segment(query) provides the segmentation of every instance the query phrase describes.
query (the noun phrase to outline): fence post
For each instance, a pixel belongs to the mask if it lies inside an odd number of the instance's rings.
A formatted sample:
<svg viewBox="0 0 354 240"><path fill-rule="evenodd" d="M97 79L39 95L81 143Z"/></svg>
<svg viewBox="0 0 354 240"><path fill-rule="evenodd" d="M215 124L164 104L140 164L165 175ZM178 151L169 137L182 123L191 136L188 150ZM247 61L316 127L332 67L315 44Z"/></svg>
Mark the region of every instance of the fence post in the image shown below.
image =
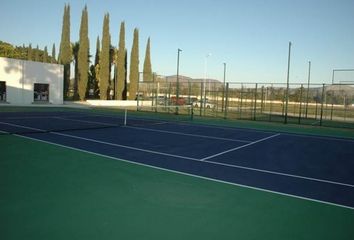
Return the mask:
<svg viewBox="0 0 354 240"><path fill-rule="evenodd" d="M300 97L299 101L300 99L299 114L298 123L301 124L302 107L302 100L303 88L303 84L301 84L300 93Z"/></svg>
<svg viewBox="0 0 354 240"><path fill-rule="evenodd" d="M157 81L156 83L152 83L155 84L155 112L158 112L158 108L157 110L158 106L158 98L159 88L159 84Z"/></svg>
<svg viewBox="0 0 354 240"><path fill-rule="evenodd" d="M243 84L241 84L240 99L240 116L239 114L240 117L238 118L242 119L242 112L243 98Z"/></svg>
<svg viewBox="0 0 354 240"><path fill-rule="evenodd" d="M287 124L288 120L288 110L289 94L289 85L287 85L286 93L285 98L285 105L284 112L285 116L284 119L284 123Z"/></svg>
<svg viewBox="0 0 354 240"><path fill-rule="evenodd" d="M284 89L283 94L284 94L282 98L282 116L285 116L285 98L286 98L285 94L286 94Z"/></svg>
<svg viewBox="0 0 354 240"><path fill-rule="evenodd" d="M170 106L171 104L171 82L169 82L168 98L169 104ZM171 110L169 105L168 110L169 114L170 113L170 109Z"/></svg>
<svg viewBox="0 0 354 240"><path fill-rule="evenodd" d="M323 113L324 99L325 88L325 84L323 84L322 90L321 103L320 118L320 126L322 126Z"/></svg>
<svg viewBox="0 0 354 240"><path fill-rule="evenodd" d="M264 91L264 86L262 86L261 91L261 114L263 114L263 111L265 106L263 105L265 105L264 96L265 98Z"/></svg>
<svg viewBox="0 0 354 240"><path fill-rule="evenodd" d="M200 85L201 85L201 95L199 103L198 102L200 112L200 116L202 116L202 106L203 100L204 96L203 98L204 83L202 81Z"/></svg>
<svg viewBox="0 0 354 240"><path fill-rule="evenodd" d="M332 121L333 120L333 116L334 104L333 100L334 92L332 89L331 102L331 109L330 120Z"/></svg>
<svg viewBox="0 0 354 240"><path fill-rule="evenodd" d="M228 101L229 103L228 99L229 93L229 83L226 83L226 88L225 97L224 112L224 119L227 119Z"/></svg>
<svg viewBox="0 0 354 240"><path fill-rule="evenodd" d="M274 98L273 97L273 92L274 92L273 88L273 84L271 84L270 97L269 96L270 103L270 107L269 111L270 111L269 116L269 120L271 123L272 118L273 102Z"/></svg>
<svg viewBox="0 0 354 240"><path fill-rule="evenodd" d="M224 110L225 101L224 103L225 100L225 84L223 84L222 100L222 113Z"/></svg>
<svg viewBox="0 0 354 240"><path fill-rule="evenodd" d="M255 86L255 90L254 101L254 109L253 116L253 120L256 120L256 115L257 101L257 97L258 85L256 82Z"/></svg>
<svg viewBox="0 0 354 240"><path fill-rule="evenodd" d="M136 96L137 102L137 111L139 111L139 107L140 93L140 83L138 80L137 93L137 98Z"/></svg>
<svg viewBox="0 0 354 240"><path fill-rule="evenodd" d="M317 120L318 112L318 103L319 93L317 89L316 98L315 113L315 120Z"/></svg>
<svg viewBox="0 0 354 240"><path fill-rule="evenodd" d="M191 87L191 83L192 82L188 81L188 105L189 103L192 107L193 103L191 101L191 96L192 92ZM190 109L191 113L190 111L191 115L193 111L192 110L192 109Z"/></svg>

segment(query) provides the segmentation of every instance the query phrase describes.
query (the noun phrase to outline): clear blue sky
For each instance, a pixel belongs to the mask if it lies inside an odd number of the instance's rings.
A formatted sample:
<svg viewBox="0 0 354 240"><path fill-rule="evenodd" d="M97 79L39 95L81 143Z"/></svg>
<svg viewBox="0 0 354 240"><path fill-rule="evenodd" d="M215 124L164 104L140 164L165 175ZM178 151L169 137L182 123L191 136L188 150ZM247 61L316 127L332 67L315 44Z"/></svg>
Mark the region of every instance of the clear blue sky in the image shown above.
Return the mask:
<svg viewBox="0 0 354 240"><path fill-rule="evenodd" d="M354 0L251 0L247 1L225 0L130 0L123 1L111 0L73 0L69 1L55 0L1 0L0 40L19 45L32 43L33 47L38 44L42 49L46 44L50 50L53 43L58 47L60 41L64 3L71 3L71 41L78 41L81 12L86 3L89 13L89 35L91 43L91 50L93 54L97 36L102 34L103 17L106 12L110 13L110 28L113 45L117 46L121 20L126 22L126 43L129 53L131 49L133 30L136 26L140 30L140 56L141 70L144 59L147 38L151 36L151 54L153 71L163 75L176 75L177 49L181 47L180 74L196 78L203 78L205 57L209 53L213 54L208 58L208 77L222 80L223 74L223 62L227 62L227 81L282 82L286 80L288 46L289 41L293 42L290 78L290 82L307 82L308 60L312 61L312 81L317 83L330 82L333 68L354 68Z"/></svg>

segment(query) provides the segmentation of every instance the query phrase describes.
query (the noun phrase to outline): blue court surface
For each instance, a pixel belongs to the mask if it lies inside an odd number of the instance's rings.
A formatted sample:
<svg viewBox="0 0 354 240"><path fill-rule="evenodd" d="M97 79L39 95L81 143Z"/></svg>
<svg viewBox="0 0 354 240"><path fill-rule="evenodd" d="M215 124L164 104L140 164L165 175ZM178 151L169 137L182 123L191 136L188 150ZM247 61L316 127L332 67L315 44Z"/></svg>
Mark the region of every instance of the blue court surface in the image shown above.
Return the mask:
<svg viewBox="0 0 354 240"><path fill-rule="evenodd" d="M286 133L204 125L198 125L191 123L152 120L148 121L141 121L128 118L127 125L122 124L123 117L114 115L59 112L39 113L0 113L0 131L4 134L12 133L16 135L95 154L107 156L113 159L121 160L181 173L214 180L277 193L354 209L354 139L292 134Z"/></svg>

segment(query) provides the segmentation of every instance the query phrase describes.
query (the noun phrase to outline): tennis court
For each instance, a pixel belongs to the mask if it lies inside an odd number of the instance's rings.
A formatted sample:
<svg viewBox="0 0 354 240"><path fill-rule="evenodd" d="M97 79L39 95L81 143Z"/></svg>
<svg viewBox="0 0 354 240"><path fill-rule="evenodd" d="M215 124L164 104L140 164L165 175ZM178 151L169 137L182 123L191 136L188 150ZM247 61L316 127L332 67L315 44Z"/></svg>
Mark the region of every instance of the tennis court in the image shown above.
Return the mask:
<svg viewBox="0 0 354 240"><path fill-rule="evenodd" d="M89 195L89 189L100 193L91 200L89 196L83 203L93 208L100 221L88 220L80 213L83 223L71 223L75 226L81 227L99 224L101 233L109 238L117 235L132 239L145 236L156 239L167 239L178 239L182 238L199 239L231 238L239 236L243 239L253 239L268 234L271 239L334 239L349 239L353 237L354 215L354 139L218 126L195 124L191 121L172 121L109 113L92 113L88 111L63 111L19 112L0 112L0 139L6 159L2 157L5 191L11 192L13 177L5 170L20 168L29 179L24 180L38 184L37 176L30 173L31 164L44 164L35 168L39 176L46 175L40 169L57 174L59 179L73 178L77 185L74 189ZM58 196L64 185L71 185L66 179L63 183L56 179L56 189L30 186L35 189L40 188L42 194L48 191ZM78 199L72 199L65 190L57 201L64 199L68 204L74 202L80 210ZM93 201L100 195L104 200L104 209L95 209ZM126 205L113 210L114 201L120 202L123 198ZM125 229L115 230L111 225L117 220ZM9 199L4 198L4 203L9 205L12 195L8 193ZM45 199L41 199L41 203L50 209ZM12 159L22 154L18 163ZM24 164L29 169L23 169L16 164ZM162 228L153 224L155 218ZM127 189L119 189L122 182ZM102 221L107 221L107 226L102 225ZM167 219L171 220L170 224L164 223ZM50 194L51 204L55 201ZM120 219L120 213L127 218ZM23 189L15 183L15 188ZM84 234L79 229L76 234ZM32 153L33 148L40 152ZM147 210L151 215L144 216ZM10 218L11 213L7 212L6 216ZM71 205L70 209L78 214ZM130 232L135 227L136 233ZM75 168L68 170L67 166ZM110 215L112 210L116 215Z"/></svg>

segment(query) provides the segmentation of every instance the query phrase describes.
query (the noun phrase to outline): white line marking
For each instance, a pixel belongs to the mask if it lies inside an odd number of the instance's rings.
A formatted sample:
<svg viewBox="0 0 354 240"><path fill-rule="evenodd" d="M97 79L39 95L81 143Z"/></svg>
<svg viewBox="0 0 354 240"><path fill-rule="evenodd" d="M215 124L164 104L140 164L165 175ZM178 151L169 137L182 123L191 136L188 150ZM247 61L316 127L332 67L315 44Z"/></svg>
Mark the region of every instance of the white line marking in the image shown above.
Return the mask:
<svg viewBox="0 0 354 240"><path fill-rule="evenodd" d="M140 130L156 132L166 133L170 134L186 136L193 137L204 138L209 139L220 140L236 142L250 143L251 141L242 140L226 138L209 136L205 135L193 134L178 132L162 130L148 128L138 127L129 126L125 126L126 128L130 128Z"/></svg>
<svg viewBox="0 0 354 240"><path fill-rule="evenodd" d="M138 151L151 153L159 155L170 156L170 157L186 159L190 160L199 161L199 159L183 156L179 155L171 154L160 152L144 149L134 147L118 144L111 143L97 140L81 137L80 137L73 135L60 133L53 131L49 131L49 133L57 135L69 137L98 143L103 144L129 149ZM48 131L41 129L28 127L15 124L3 123L5 124L14 126L19 127L25 128L41 132L48 132Z"/></svg>
<svg viewBox="0 0 354 240"><path fill-rule="evenodd" d="M78 117L83 115L57 115L59 116L53 115L51 115L47 116L43 115L41 116L30 116L14 117L5 117L2 119L9 120L14 120L31 119L44 119L48 118L65 117Z"/></svg>
<svg viewBox="0 0 354 240"><path fill-rule="evenodd" d="M310 138L323 140L336 141L349 142L354 143L354 139L345 138L333 137L322 136L312 135L308 135L292 133L282 133L282 135L293 136L291 137L306 138Z"/></svg>
<svg viewBox="0 0 354 240"><path fill-rule="evenodd" d="M124 162L130 164L147 167L150 168L173 173L186 176L194 177L196 178L219 183L250 189L259 191L273 194L283 196L290 197L307 201L328 205L338 207L354 210L354 207L343 205L325 201L304 197L291 194L284 193L270 190L256 187L248 186L243 184L239 184L225 181L188 173L178 171L154 166L150 165L119 158L114 157L93 152L81 149L67 146L47 141L20 135L13 135L15 136L31 140L40 142L73 150L81 152L95 155L100 157L107 158L112 160Z"/></svg>
<svg viewBox="0 0 354 240"><path fill-rule="evenodd" d="M116 127L120 125L115 124L104 123L102 122L93 121L83 120L73 119L61 117L53 117L53 118L61 120L69 121L73 121L80 122L84 123L97 124L105 126L109 126Z"/></svg>
<svg viewBox="0 0 354 240"><path fill-rule="evenodd" d="M242 148L244 148L257 143L270 139L280 135L280 133L279 133L261 139L256 141L251 142L247 144L230 149L213 155L200 159L201 161L205 161L212 158L228 153L234 151L238 150Z"/></svg>
<svg viewBox="0 0 354 240"><path fill-rule="evenodd" d="M286 130L283 132L278 131L283 135L285 135L297 137L311 138L327 140L341 141L348 142L354 142L354 139L351 137L345 137L333 136L327 135L329 136L323 135L319 135L308 133L309 134L304 133L286 132ZM183 122L185 123L176 123L179 125L184 125L196 127L210 128L215 129L219 129L237 131L245 132L258 133L267 133L271 134L276 132L273 131L268 131L264 130L247 128L237 127L225 127L214 125L205 125L207 124L200 125L196 125L190 124Z"/></svg>
<svg viewBox="0 0 354 240"><path fill-rule="evenodd" d="M199 161L199 159L183 156L179 155L171 154L150 150L139 148L129 146L125 145L111 143L88 138L81 137L73 135L60 133L55 132L51 132L51 134L59 135L82 140L98 143L112 146L124 148L138 151L156 154L158 155L162 155L171 157L185 159L190 160Z"/></svg>
<svg viewBox="0 0 354 240"><path fill-rule="evenodd" d="M115 124L117 125L112 124L104 123L96 121L91 121L75 119L66 118L58 117L54 117L56 118L65 120L69 120L81 122L91 123L100 124L104 124L110 126L125 126L126 124L124 121L127 119L122 119L121 117L117 117L104 115L91 115L89 116L74 116L77 118L98 117L110 118L114 119L118 119L122 121L122 123L120 124ZM156 122L152 120L146 120L134 118L134 120L143 121L149 121L154 123L148 123L148 125L160 125L167 124L167 122ZM142 123L140 124L135 124L138 125L142 125L142 126L146 125L146 123ZM128 123L129 125L129 120Z"/></svg>
<svg viewBox="0 0 354 240"><path fill-rule="evenodd" d="M302 179L319 182L326 183L343 186L347 187L354 188L354 185L352 184L343 183L334 181L319 179L298 175L283 173L274 171L266 170L255 168L248 167L237 165L230 164L217 162L213 161L206 161L208 160L204 161L204 162L212 164L224 166L228 167L235 168L243 169L253 171L265 173L276 175L284 176L289 177Z"/></svg>
<svg viewBox="0 0 354 240"><path fill-rule="evenodd" d="M8 123L4 122L0 122L0 124L2 124L16 127L23 128L36 131L41 132L46 132L46 130L35 128L24 126L21 125Z"/></svg>

